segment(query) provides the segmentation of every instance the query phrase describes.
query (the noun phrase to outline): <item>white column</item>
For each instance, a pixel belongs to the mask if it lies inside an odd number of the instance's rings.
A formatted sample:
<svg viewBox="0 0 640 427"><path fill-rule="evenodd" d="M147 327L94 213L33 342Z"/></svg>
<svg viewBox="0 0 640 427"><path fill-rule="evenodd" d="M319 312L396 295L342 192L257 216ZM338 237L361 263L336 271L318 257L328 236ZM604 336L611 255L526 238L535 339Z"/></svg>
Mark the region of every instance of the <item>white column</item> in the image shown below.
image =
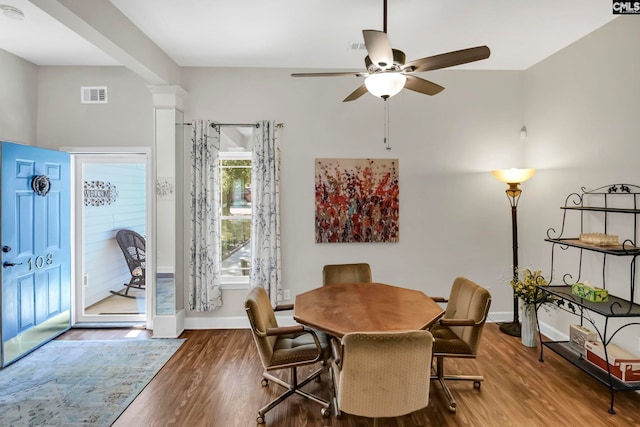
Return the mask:
<svg viewBox="0 0 640 427"><path fill-rule="evenodd" d="M153 96L155 136L154 163L154 176L156 192L154 201L155 223L154 232L155 270L149 273L156 275L156 285L152 307L153 323L153 337L158 338L176 338L184 329L185 312L184 307L184 264L183 259L184 249L184 196L183 192L184 172L183 164L184 132L184 100L189 93L178 86L148 86ZM166 282L171 282L170 278L174 279L167 290Z"/></svg>

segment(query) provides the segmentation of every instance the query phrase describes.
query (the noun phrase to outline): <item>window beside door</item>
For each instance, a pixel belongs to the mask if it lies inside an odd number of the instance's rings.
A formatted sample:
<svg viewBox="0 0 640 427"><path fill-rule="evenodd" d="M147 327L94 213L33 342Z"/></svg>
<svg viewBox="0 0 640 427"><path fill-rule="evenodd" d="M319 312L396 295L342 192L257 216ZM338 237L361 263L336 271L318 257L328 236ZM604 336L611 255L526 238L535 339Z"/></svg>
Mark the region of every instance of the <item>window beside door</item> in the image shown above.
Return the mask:
<svg viewBox="0 0 640 427"><path fill-rule="evenodd" d="M219 156L220 192L220 240L221 284L226 288L248 288L251 263L251 246L252 190L251 186L252 178L252 147L254 135L254 127L242 126L222 126L220 132L220 140L221 144Z"/></svg>
<svg viewBox="0 0 640 427"><path fill-rule="evenodd" d="M221 210L220 214L221 258L221 273L222 283L249 284L251 250L251 153L226 152L220 154L219 166L220 180L220 192Z"/></svg>

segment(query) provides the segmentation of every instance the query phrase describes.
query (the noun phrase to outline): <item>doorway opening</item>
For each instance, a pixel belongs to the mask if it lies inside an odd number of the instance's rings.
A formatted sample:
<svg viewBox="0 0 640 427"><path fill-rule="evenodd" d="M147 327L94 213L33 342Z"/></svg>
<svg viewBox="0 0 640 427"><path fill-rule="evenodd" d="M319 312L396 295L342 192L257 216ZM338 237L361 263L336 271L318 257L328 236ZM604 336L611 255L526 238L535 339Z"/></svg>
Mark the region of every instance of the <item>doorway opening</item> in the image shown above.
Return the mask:
<svg viewBox="0 0 640 427"><path fill-rule="evenodd" d="M153 271L146 267L151 265L152 252L145 247L151 230L150 212L151 208L149 153L143 152L128 153L103 152L77 154L73 155L74 169L75 251L73 309L72 326L99 326L144 324L150 326L153 289ZM128 245L121 241L124 234L139 236ZM132 257L142 262L132 263Z"/></svg>

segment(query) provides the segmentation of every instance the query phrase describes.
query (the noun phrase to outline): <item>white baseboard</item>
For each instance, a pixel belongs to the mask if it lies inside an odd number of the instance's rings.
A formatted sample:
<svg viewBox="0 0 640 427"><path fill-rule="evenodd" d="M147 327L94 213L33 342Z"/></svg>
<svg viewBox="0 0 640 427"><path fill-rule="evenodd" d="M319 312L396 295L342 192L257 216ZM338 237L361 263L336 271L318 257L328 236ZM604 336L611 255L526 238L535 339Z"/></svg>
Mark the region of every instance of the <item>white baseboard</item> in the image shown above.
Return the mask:
<svg viewBox="0 0 640 427"><path fill-rule="evenodd" d="M215 329L249 329L249 323L246 316L229 316L227 317L189 317L185 319L185 329L190 330ZM280 322L281 318L278 318L278 322Z"/></svg>
<svg viewBox="0 0 640 427"><path fill-rule="evenodd" d="M184 321L184 329L190 330L211 329L245 329L249 328L249 323L246 316L230 316L226 317L187 317ZM512 314L509 312L490 312L488 318L488 323L504 322L512 320ZM280 326L288 326L297 325L292 316L294 314L290 311L284 311L277 315L276 318ZM542 323L541 326L541 331L548 336Z"/></svg>

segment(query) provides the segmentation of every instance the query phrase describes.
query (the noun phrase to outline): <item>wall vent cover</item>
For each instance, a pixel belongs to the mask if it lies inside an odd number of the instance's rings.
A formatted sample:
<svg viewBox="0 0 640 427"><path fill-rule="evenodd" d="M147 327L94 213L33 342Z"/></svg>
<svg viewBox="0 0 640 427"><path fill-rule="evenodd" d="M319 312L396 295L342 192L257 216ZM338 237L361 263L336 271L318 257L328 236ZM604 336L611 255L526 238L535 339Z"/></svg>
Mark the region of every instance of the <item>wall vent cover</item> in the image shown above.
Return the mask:
<svg viewBox="0 0 640 427"><path fill-rule="evenodd" d="M104 104L108 103L107 92L107 86L96 86L94 87L81 87L81 103L84 104L99 103Z"/></svg>

